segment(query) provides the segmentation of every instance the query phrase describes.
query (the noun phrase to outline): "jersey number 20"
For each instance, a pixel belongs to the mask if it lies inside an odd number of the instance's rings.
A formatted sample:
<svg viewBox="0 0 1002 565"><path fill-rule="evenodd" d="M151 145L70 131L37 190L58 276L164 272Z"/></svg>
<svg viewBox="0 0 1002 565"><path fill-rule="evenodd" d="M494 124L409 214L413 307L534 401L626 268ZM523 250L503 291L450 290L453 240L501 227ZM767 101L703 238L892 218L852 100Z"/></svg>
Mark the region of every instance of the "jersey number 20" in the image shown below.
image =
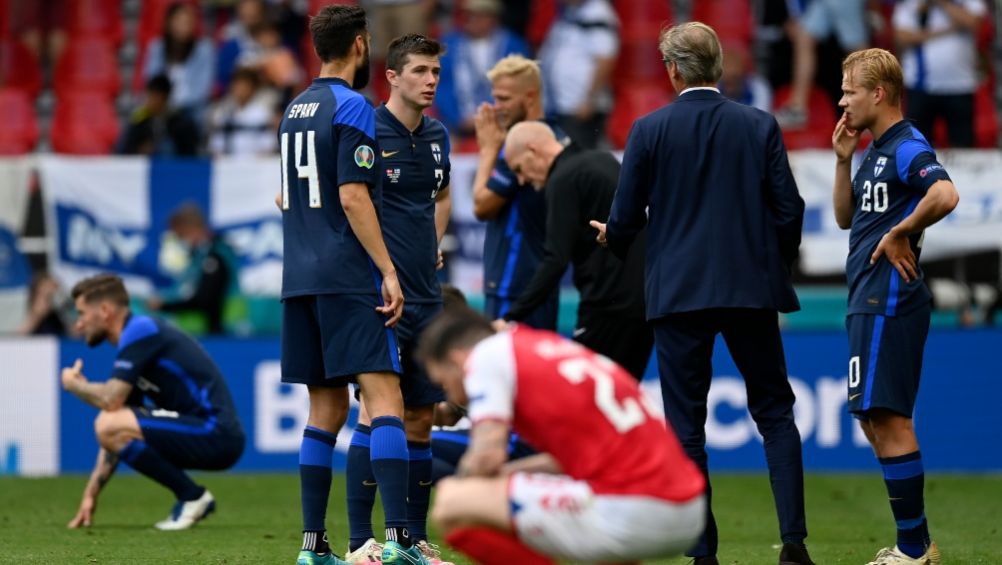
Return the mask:
<svg viewBox="0 0 1002 565"><path fill-rule="evenodd" d="M867 213L871 211L881 213L886 211L888 207L888 187L886 182L878 182L871 185L871 181L867 180L864 183L862 193L861 210Z"/></svg>
<svg viewBox="0 0 1002 565"><path fill-rule="evenodd" d="M309 208L318 208L322 207L320 185L317 164L315 144L315 130L308 130L306 134L306 144L307 148L306 165L302 165L303 132L295 132L294 145L295 150L294 161L297 172L297 179L308 179L309 193ZM291 183L289 179L288 162L290 158L289 151L289 133L284 131L281 135L281 144L280 153L282 172L282 210L288 210L290 206L289 192Z"/></svg>

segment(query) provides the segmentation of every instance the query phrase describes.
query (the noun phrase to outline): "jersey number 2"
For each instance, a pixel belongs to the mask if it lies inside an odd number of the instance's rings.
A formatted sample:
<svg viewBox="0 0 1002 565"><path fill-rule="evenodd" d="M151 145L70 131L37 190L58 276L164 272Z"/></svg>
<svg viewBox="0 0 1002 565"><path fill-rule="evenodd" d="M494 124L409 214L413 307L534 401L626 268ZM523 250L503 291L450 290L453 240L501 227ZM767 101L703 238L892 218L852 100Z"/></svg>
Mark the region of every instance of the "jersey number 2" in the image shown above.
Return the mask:
<svg viewBox="0 0 1002 565"><path fill-rule="evenodd" d="M294 145L295 150L294 161L297 172L297 185L299 179L308 179L309 193L309 208L318 208L322 207L320 185L317 164L315 144L315 130L308 130L306 134L307 157L305 166L302 164L303 132L295 132ZM282 170L282 210L288 210L290 206L290 200L289 196L290 186L288 163L290 157L289 152L289 133L284 131L281 135L281 149L280 154Z"/></svg>
<svg viewBox="0 0 1002 565"><path fill-rule="evenodd" d="M646 421L647 416L641 404L635 398L627 398L621 401L616 399L614 380L604 366L597 360L584 357L573 357L559 362L558 371L561 376L573 384L580 384L586 379L594 380L595 394L595 404L600 411L619 433L624 433Z"/></svg>

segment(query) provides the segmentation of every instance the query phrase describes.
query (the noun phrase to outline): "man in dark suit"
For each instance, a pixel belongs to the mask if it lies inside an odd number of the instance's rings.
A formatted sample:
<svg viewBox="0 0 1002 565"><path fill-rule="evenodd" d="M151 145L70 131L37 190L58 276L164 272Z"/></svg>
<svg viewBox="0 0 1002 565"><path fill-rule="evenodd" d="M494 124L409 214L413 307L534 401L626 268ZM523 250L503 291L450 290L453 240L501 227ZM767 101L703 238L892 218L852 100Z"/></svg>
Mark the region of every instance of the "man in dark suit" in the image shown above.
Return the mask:
<svg viewBox="0 0 1002 565"><path fill-rule="evenodd" d="M640 230L647 226L646 286L647 317L654 325L658 365L666 414L689 456L707 473L705 422L715 336L721 333L745 381L750 411L763 438L783 544L779 564L812 564L803 542L806 537L801 443L792 412L795 398L788 381L777 313L800 309L790 279L790 270L800 244L804 205L792 176L778 124L770 114L725 99L714 86L721 76L722 51L715 31L696 21L663 31L659 46L672 84L680 96L674 103L636 121L625 148L622 171L608 223L591 222L599 231L598 240L622 255ZM707 526L697 545L688 552L697 565L717 564L717 529L708 505Z"/></svg>

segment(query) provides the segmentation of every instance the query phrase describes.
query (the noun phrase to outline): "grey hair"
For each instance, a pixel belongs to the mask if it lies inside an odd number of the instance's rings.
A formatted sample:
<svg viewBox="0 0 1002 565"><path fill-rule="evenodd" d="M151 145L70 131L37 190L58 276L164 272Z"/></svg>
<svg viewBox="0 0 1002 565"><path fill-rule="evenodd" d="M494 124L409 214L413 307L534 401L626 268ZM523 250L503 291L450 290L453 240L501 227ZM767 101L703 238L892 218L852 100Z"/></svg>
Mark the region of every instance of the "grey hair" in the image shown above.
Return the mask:
<svg viewBox="0 0 1002 565"><path fill-rule="evenodd" d="M702 84L710 84L718 82L722 74L723 53L719 39L712 27L700 22L689 22L667 28L662 31L659 43L659 49L666 65L672 62L676 64L682 79L687 85Z"/></svg>

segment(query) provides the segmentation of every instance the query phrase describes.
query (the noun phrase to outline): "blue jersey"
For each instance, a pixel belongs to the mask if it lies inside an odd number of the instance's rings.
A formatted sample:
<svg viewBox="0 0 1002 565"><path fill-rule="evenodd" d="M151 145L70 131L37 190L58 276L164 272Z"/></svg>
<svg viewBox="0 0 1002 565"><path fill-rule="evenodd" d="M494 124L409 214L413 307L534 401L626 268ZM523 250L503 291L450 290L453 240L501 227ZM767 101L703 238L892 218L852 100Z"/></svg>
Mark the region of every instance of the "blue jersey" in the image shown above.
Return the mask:
<svg viewBox="0 0 1002 565"><path fill-rule="evenodd" d="M367 253L353 232L340 202L339 186L349 183L366 184L378 214L380 202L379 174L380 168L379 149L375 139L375 114L369 102L340 78L318 78L288 105L279 130L282 176L284 250L282 297L322 294L379 294L381 278Z"/></svg>
<svg viewBox="0 0 1002 565"><path fill-rule="evenodd" d="M865 313L892 316L906 313L929 302L931 295L923 280L923 273L919 267L917 277L909 283L904 282L897 271L884 256L872 266L869 259L883 236L912 212L930 187L939 180L950 180L946 171L937 161L933 150L925 138L908 121L901 121L890 128L868 147L852 183L855 210L852 221L846 270L849 287L849 314ZM922 233L910 235L911 247L917 259L920 253Z"/></svg>
<svg viewBox="0 0 1002 565"><path fill-rule="evenodd" d="M204 350L194 339L173 326L146 316L131 315L125 323L119 342L111 378L120 379L133 385L133 394L129 400L129 404L140 404L140 395L157 408L206 419L206 434L216 428L237 431L241 428L230 392L217 366Z"/></svg>
<svg viewBox="0 0 1002 565"><path fill-rule="evenodd" d="M440 190L449 186L451 166L449 159L450 150L448 132L438 120L424 116L415 131L410 131L383 105L376 110L376 134L381 149L382 167L382 227L384 238L398 275L406 301L410 304L441 302L441 291L436 272L438 244L435 225L435 201Z"/></svg>
<svg viewBox="0 0 1002 565"><path fill-rule="evenodd" d="M544 254L546 211L545 197L542 191L537 191L530 184L520 185L516 176L508 166L502 149L487 184L487 188L508 200L497 216L487 221L484 248L484 294L506 300L517 298L533 277ZM566 145L567 139L558 128L549 123L558 139Z"/></svg>

